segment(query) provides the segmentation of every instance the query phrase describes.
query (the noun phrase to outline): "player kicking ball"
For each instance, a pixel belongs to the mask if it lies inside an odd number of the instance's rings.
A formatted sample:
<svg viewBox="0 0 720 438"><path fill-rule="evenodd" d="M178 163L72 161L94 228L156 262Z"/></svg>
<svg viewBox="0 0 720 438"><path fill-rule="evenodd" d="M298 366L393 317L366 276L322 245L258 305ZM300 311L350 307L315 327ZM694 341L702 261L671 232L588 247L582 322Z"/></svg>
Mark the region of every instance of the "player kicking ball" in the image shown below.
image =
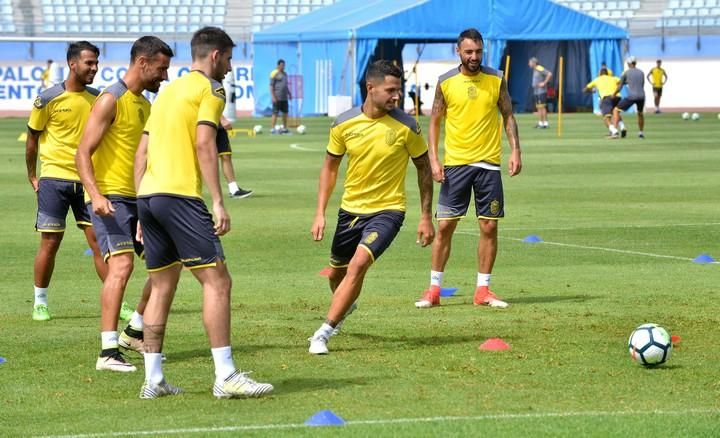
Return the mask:
<svg viewBox="0 0 720 438"><path fill-rule="evenodd" d="M320 175L316 216L310 232L315 241L322 241L326 224L325 211L337 179L338 169L344 155L349 156L343 195L331 251L329 282L333 298L325 321L310 339L309 354L328 354L327 342L360 294L365 275L372 264L388 248L403 224L406 209L405 182L408 158L411 158L417 170L421 204L421 216L418 227L417 240L423 247L430 245L435 234L431 216L433 186L427 147L416 121L397 107L401 90L402 71L389 61L381 60L370 64L366 76L367 97L362 106L354 108L338 116L331 129L327 153Z"/></svg>

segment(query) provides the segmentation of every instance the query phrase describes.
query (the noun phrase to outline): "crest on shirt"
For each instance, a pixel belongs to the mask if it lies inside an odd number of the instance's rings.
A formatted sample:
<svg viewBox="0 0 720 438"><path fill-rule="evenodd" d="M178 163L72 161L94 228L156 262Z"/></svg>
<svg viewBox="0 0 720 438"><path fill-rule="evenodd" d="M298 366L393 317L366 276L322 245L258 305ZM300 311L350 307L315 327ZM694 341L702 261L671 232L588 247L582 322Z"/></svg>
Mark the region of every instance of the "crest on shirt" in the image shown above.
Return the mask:
<svg viewBox="0 0 720 438"><path fill-rule="evenodd" d="M41 96L37 96L33 103L34 107L39 109L42 108L42 101L40 97Z"/></svg>
<svg viewBox="0 0 720 438"><path fill-rule="evenodd" d="M476 99L478 96L478 92L477 88L473 85L470 85L467 90L468 98L472 99Z"/></svg>
<svg viewBox="0 0 720 438"><path fill-rule="evenodd" d="M144 112L142 108L138 108L138 117L141 123L144 125L146 120Z"/></svg>
<svg viewBox="0 0 720 438"><path fill-rule="evenodd" d="M367 245L371 245L378 237L378 232L376 232L374 231L367 235L367 236L363 241L363 243Z"/></svg>
<svg viewBox="0 0 720 438"><path fill-rule="evenodd" d="M496 216L500 211L500 202L497 200L492 200L490 204L490 211L491 215Z"/></svg>
<svg viewBox="0 0 720 438"><path fill-rule="evenodd" d="M385 134L385 141L388 146L391 146L396 142L397 138L397 134L394 130L390 129L388 129Z"/></svg>
<svg viewBox="0 0 720 438"><path fill-rule="evenodd" d="M219 87L214 90L214 92L215 94L220 95L224 97L226 97L226 93L224 87Z"/></svg>

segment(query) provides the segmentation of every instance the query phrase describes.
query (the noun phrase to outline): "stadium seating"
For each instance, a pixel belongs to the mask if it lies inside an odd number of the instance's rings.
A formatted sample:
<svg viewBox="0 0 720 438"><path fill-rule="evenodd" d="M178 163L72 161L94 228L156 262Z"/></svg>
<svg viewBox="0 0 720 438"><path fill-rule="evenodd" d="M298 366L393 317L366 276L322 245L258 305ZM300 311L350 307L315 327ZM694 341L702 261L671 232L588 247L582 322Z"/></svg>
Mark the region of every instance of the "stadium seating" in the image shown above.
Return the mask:
<svg viewBox="0 0 720 438"><path fill-rule="evenodd" d="M720 26L720 0L667 0L664 9L655 22L655 28L682 28L715 27ZM645 2L638 0L600 0L588 1L566 0L554 0L555 2L587 14L625 29L629 28L629 24L634 18Z"/></svg>
<svg viewBox="0 0 720 438"><path fill-rule="evenodd" d="M555 0L555 2L579 11L620 27L627 29L630 21L641 7L641 2L638 0L625 0L613 1L615 0L591 1L559 0Z"/></svg>
<svg viewBox="0 0 720 438"><path fill-rule="evenodd" d="M15 25L13 19L13 8L11 0L0 0L0 33L14 33L16 30Z"/></svg>
<svg viewBox="0 0 720 438"><path fill-rule="evenodd" d="M257 32L275 24L284 22L293 18L311 11L318 8L335 3L338 0L253 0L252 32Z"/></svg>
<svg viewBox="0 0 720 438"><path fill-rule="evenodd" d="M720 26L720 0L669 0L665 8L662 13L662 17L656 21L656 27L675 28L692 27L690 28L705 27L716 27Z"/></svg>
<svg viewBox="0 0 720 438"><path fill-rule="evenodd" d="M41 0L42 10L42 30L46 33L89 33L106 34L129 33L154 33L158 34L169 33L175 34L192 32L203 26L209 25L224 26L227 0ZM11 0L0 0L0 2L8 2Z"/></svg>

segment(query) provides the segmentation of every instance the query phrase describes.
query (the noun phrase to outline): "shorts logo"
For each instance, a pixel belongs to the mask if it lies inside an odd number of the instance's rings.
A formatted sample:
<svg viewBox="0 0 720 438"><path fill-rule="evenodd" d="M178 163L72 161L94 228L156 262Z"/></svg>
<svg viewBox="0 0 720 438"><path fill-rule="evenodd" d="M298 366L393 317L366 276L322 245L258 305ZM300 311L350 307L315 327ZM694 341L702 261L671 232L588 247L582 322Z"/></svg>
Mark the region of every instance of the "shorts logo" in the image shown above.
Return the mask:
<svg viewBox="0 0 720 438"><path fill-rule="evenodd" d="M396 141L397 139L397 135L395 131L391 129L390 129L386 131L385 136L385 141L388 146L392 146Z"/></svg>
<svg viewBox="0 0 720 438"><path fill-rule="evenodd" d="M500 212L500 202L497 200L493 200L490 204L490 211L491 215L495 216L496 215Z"/></svg>
<svg viewBox="0 0 720 438"><path fill-rule="evenodd" d="M39 109L42 108L42 101L40 97L41 96L37 96L33 103L34 107Z"/></svg>
<svg viewBox="0 0 720 438"><path fill-rule="evenodd" d="M138 108L138 117L140 121L144 126L145 123L145 116L144 112L142 108Z"/></svg>
<svg viewBox="0 0 720 438"><path fill-rule="evenodd" d="M376 232L371 232L363 241L363 243L367 245L371 245L378 237L378 233Z"/></svg>
<svg viewBox="0 0 720 438"><path fill-rule="evenodd" d="M474 85L470 85L468 88L467 92L469 100L470 99L477 99L478 95L478 91L476 87Z"/></svg>

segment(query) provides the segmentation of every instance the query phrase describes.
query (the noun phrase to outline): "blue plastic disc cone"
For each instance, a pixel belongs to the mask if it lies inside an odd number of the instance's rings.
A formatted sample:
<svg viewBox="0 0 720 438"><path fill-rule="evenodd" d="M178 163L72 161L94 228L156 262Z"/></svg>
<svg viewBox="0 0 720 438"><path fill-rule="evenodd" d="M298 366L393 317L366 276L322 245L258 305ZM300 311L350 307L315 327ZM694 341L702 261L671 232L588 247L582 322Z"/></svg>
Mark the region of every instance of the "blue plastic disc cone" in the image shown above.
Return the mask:
<svg viewBox="0 0 720 438"><path fill-rule="evenodd" d="M344 425L345 421L330 410L324 410L316 413L303 423L308 426L337 426Z"/></svg>
<svg viewBox="0 0 720 438"><path fill-rule="evenodd" d="M537 243L542 242L542 240L539 236L535 235L529 235L523 239L523 242L528 243Z"/></svg>
<svg viewBox="0 0 720 438"><path fill-rule="evenodd" d="M93 252L91 248L89 248L85 250L84 253L85 256L92 256L93 254Z"/></svg>
<svg viewBox="0 0 720 438"><path fill-rule="evenodd" d="M445 297L455 296L454 295L458 289L459 288L453 287L448 287L444 288L441 288L440 292L440 296Z"/></svg>
<svg viewBox="0 0 720 438"><path fill-rule="evenodd" d="M695 263L702 264L711 263L715 262L715 259L709 255L705 253L698 255L693 261Z"/></svg>
<svg viewBox="0 0 720 438"><path fill-rule="evenodd" d="M5 361L7 360L3 357L0 357L0 364L7 362Z"/></svg>

